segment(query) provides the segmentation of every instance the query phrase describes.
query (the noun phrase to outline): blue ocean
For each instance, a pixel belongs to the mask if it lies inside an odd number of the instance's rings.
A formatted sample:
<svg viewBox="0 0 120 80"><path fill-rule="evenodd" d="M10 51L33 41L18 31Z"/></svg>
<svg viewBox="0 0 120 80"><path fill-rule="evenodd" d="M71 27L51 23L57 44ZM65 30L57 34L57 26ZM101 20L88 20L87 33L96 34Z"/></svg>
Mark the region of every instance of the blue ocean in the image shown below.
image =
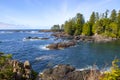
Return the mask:
<svg viewBox="0 0 120 80"><path fill-rule="evenodd" d="M21 30L17 31L13 30L0 30L0 52L3 52L7 54L11 54L13 55L13 59L20 60L18 61L24 62L25 60L29 60L34 70L38 72L42 71L45 69L50 68L58 64L69 64L77 68L84 68L89 67L95 64L99 67L97 68L102 68L106 66L108 67L111 65L111 61L115 59L116 58L120 58L120 41L116 41L105 43L96 43L84 42L80 42L75 46L60 50L50 50L46 48L46 46L52 43L56 43L62 41L62 39L55 39L55 37L50 35L53 33L51 32L41 32L38 30ZM50 38L46 40L25 40L26 37L30 37L37 37L46 38Z"/></svg>

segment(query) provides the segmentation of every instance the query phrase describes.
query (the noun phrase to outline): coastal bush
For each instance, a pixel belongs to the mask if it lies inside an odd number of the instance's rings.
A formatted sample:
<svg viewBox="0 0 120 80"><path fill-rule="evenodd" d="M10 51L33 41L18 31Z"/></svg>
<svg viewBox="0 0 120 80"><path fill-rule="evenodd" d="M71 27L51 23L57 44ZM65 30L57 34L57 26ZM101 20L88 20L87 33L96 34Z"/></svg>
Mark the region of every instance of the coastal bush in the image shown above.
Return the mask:
<svg viewBox="0 0 120 80"><path fill-rule="evenodd" d="M5 54L1 52L0 53L0 80L35 80L35 78L36 78L38 73L33 70L33 69L29 67L28 69L28 67L24 67L25 64L24 64L20 62L15 60L10 60L12 59L12 55L10 54Z"/></svg>
<svg viewBox="0 0 120 80"><path fill-rule="evenodd" d="M111 66L110 71L104 73L102 77L101 76L100 80L120 80L120 67L118 66L120 62L118 59L116 59L112 61L112 68Z"/></svg>
<svg viewBox="0 0 120 80"><path fill-rule="evenodd" d="M4 55L4 53L0 52L0 80L4 80L2 79L8 80L12 80L13 71L12 73L12 71L13 69L11 65L9 65L9 59L13 58L12 57L12 55L10 54Z"/></svg>

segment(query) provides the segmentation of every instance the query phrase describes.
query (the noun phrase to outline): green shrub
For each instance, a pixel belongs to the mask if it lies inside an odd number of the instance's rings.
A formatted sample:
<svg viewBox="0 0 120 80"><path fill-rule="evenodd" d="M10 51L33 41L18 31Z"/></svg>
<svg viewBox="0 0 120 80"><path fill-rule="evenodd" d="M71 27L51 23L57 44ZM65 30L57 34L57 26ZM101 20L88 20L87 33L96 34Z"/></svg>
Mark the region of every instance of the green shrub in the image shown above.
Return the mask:
<svg viewBox="0 0 120 80"><path fill-rule="evenodd" d="M118 59L114 59L116 60L112 61L112 67L109 69L111 70L103 74L105 76L101 77L101 79L99 80L120 80L120 69L118 65L119 61Z"/></svg>

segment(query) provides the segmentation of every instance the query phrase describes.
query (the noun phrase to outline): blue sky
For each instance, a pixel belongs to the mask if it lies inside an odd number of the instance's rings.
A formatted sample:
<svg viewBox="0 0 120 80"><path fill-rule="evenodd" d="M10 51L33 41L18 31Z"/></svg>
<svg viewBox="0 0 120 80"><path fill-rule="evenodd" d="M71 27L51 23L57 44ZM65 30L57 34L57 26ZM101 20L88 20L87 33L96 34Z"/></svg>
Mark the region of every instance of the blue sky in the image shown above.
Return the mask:
<svg viewBox="0 0 120 80"><path fill-rule="evenodd" d="M30 29L38 28L42 29L43 28L50 28L52 25L57 24L61 24L65 22L65 20L69 20L68 19L73 17L79 12L83 14L86 20L88 20L90 15L91 15L92 11L100 12L101 13L106 11L106 9L110 10L111 11L113 9L120 10L120 0L0 0L0 22L4 24L1 25L0 23L0 29L15 28L21 28L19 25L25 25L22 28L32 28ZM5 23L5 27L4 25Z"/></svg>

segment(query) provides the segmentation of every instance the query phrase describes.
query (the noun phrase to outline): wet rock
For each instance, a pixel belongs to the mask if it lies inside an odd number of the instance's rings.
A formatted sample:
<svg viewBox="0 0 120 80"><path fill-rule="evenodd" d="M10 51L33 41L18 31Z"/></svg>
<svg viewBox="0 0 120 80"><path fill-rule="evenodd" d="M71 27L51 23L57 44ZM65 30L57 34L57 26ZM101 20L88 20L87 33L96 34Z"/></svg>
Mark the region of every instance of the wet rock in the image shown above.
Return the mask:
<svg viewBox="0 0 120 80"><path fill-rule="evenodd" d="M52 44L49 45L45 47L51 49L49 50L56 49L62 49L67 48L73 46L77 45L76 44L76 42L74 41L71 41L67 42L63 42Z"/></svg>
<svg viewBox="0 0 120 80"><path fill-rule="evenodd" d="M73 67L69 65L58 65L55 67L50 69L44 70L42 74L41 73L39 79L42 80L98 80L99 74L100 76L100 71L98 70L82 70L84 71L77 70Z"/></svg>
<svg viewBox="0 0 120 80"><path fill-rule="evenodd" d="M58 49L58 44L57 43L55 44L51 44L45 47L48 48L51 50L54 49Z"/></svg>
<svg viewBox="0 0 120 80"><path fill-rule="evenodd" d="M50 38L45 38L37 37L33 37L29 36L29 37L22 39L25 40L48 40Z"/></svg>
<svg viewBox="0 0 120 80"><path fill-rule="evenodd" d="M13 66L13 70L14 76L13 74L13 79L18 80L32 80L34 78L33 75L32 71L33 71L29 61L24 61L26 62L22 63L16 60L11 60L10 64Z"/></svg>
<svg viewBox="0 0 120 80"><path fill-rule="evenodd" d="M74 40L77 40L79 43L79 41L86 42L94 42L94 38L91 36L74 36Z"/></svg>
<svg viewBox="0 0 120 80"><path fill-rule="evenodd" d="M29 61L25 61L24 64L24 68L29 69L31 68L30 62Z"/></svg>

